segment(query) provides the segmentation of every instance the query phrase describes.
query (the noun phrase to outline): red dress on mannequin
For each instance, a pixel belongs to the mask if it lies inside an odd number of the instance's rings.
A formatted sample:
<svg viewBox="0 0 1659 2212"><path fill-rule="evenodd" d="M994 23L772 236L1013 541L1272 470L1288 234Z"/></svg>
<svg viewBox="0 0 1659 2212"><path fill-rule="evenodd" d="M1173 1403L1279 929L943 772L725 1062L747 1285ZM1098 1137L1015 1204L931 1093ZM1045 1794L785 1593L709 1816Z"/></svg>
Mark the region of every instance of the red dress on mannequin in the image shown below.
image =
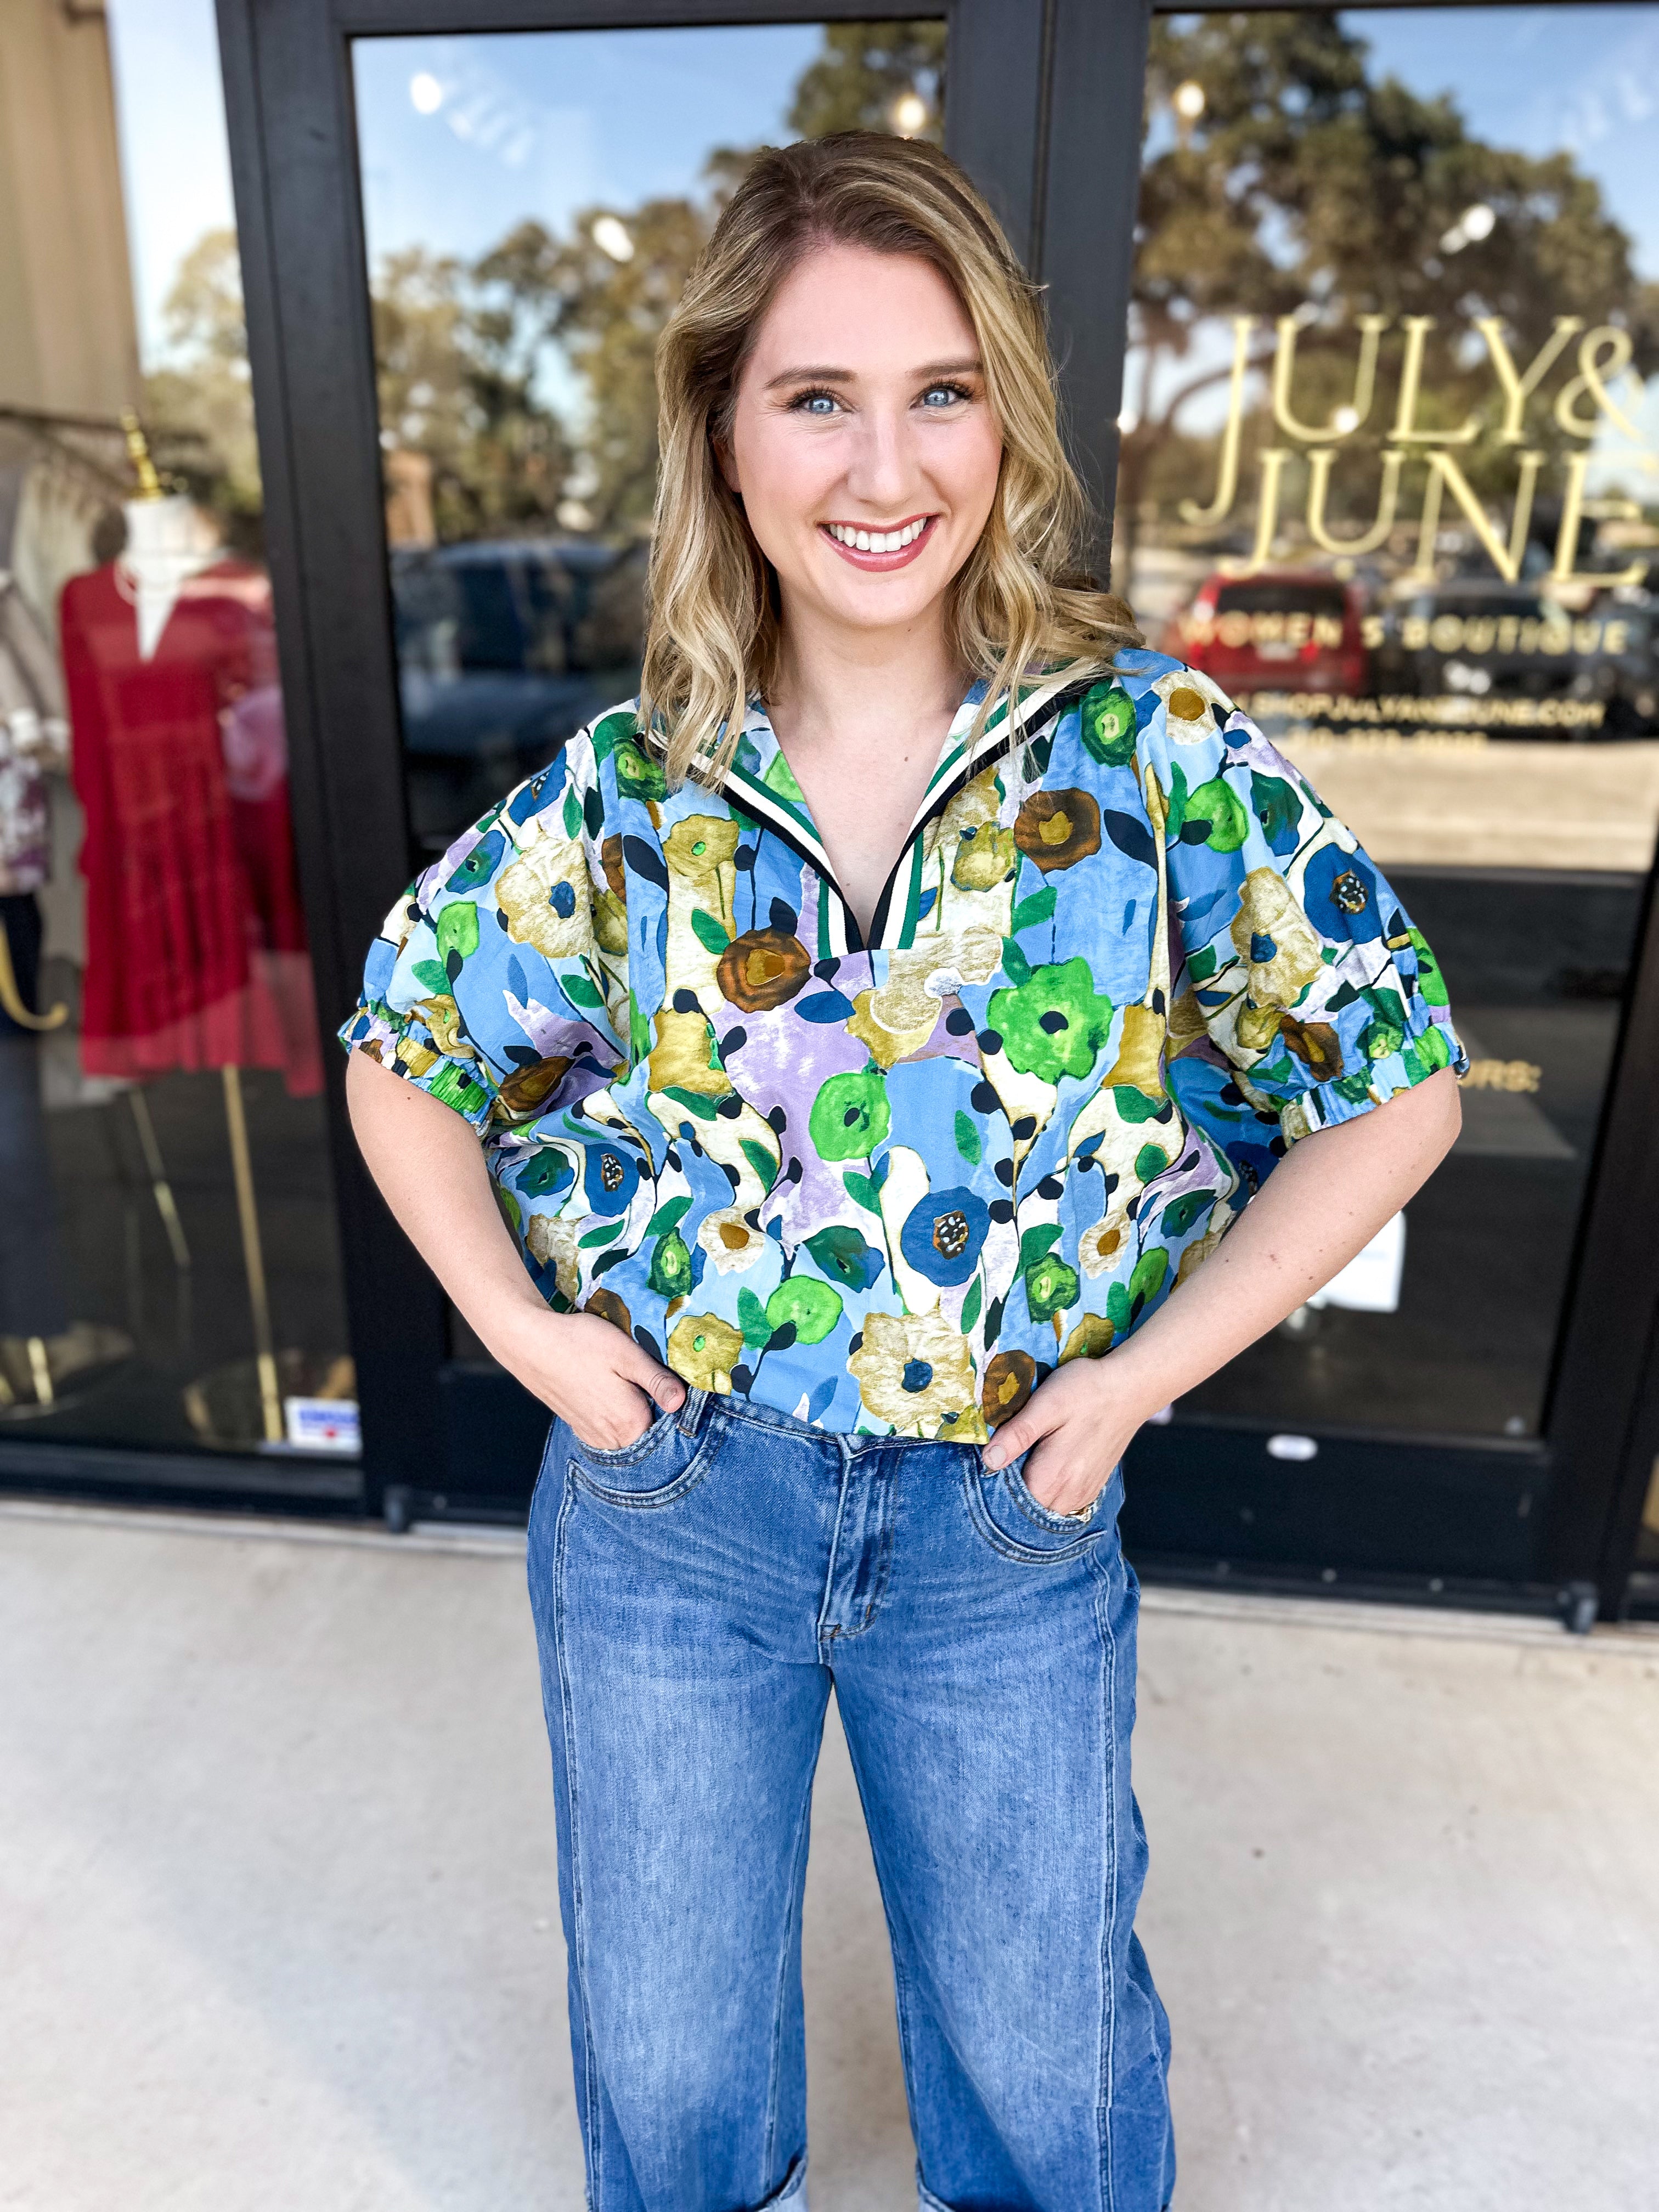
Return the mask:
<svg viewBox="0 0 1659 2212"><path fill-rule="evenodd" d="M87 824L79 864L88 888L82 1052L88 1073L130 1078L229 1066L280 1068L294 1096L321 1089L321 1058L294 858L269 581L252 563L225 557L184 580L151 657L140 657L133 588L117 562L70 580L61 597L63 657L72 732L72 775Z"/></svg>

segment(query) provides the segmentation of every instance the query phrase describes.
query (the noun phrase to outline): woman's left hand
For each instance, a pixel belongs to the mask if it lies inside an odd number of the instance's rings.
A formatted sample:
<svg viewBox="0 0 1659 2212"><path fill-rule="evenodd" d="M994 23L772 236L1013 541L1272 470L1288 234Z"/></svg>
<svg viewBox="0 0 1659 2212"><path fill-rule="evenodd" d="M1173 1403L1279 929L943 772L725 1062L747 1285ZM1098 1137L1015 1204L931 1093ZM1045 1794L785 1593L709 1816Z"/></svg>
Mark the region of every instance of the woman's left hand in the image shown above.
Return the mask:
<svg viewBox="0 0 1659 2212"><path fill-rule="evenodd" d="M1100 1362L1080 1358L1061 1366L1042 1383L1018 1414L999 1426L983 1454L986 1468L994 1471L1029 1451L1023 1480L1040 1504L1056 1514L1083 1515L1090 1510L1108 1483L1130 1440L1152 1411L1129 1386L1128 1362L1121 1366L1109 1357Z"/></svg>

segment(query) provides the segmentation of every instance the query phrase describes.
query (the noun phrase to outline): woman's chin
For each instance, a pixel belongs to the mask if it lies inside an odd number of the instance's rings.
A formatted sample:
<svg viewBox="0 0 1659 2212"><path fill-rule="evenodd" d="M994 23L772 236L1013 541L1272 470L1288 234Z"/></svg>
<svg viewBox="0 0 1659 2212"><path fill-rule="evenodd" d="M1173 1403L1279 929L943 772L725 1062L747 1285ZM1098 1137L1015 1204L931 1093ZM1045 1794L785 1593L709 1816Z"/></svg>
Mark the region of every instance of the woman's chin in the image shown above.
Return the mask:
<svg viewBox="0 0 1659 2212"><path fill-rule="evenodd" d="M941 605L950 579L940 565L930 561L927 567L879 573L855 571L838 562L834 572L827 575L818 570L792 590L788 579L783 580L783 592L790 618L815 617L845 627L878 631L912 626Z"/></svg>

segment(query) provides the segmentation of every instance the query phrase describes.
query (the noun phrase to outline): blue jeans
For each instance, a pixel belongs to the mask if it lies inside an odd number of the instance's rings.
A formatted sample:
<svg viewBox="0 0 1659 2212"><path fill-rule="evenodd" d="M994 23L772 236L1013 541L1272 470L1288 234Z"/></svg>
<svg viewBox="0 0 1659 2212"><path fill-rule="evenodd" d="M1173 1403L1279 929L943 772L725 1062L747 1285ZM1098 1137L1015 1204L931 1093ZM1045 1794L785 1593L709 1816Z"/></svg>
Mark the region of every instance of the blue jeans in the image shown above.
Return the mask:
<svg viewBox="0 0 1659 2212"><path fill-rule="evenodd" d="M1138 1589L1115 1534L1121 1477L1081 1521L1046 1512L1013 1469L988 1475L977 1447L819 1433L770 1410L696 1392L626 1449L592 1452L556 1422L532 1509L527 1564L553 1759L575 2079L592 2212L734 2212L805 2204L805 2082L799 1939L811 1784L832 1681L867 1820L890 1929L921 2206L945 2212L1160 2212L1174 2187L1166 2018L1132 1926L1147 1855L1129 1774Z"/></svg>

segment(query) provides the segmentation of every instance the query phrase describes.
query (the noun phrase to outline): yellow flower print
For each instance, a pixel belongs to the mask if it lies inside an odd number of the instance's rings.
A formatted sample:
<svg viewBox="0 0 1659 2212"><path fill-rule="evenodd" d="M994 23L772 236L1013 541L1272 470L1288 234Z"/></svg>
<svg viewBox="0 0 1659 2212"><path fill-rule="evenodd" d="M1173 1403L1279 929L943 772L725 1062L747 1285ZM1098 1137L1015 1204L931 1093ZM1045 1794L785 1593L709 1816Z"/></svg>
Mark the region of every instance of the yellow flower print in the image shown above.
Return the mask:
<svg viewBox="0 0 1659 2212"><path fill-rule="evenodd" d="M599 945L606 951L615 955L624 955L628 949L628 920L625 904L614 892L608 890L594 895L594 927Z"/></svg>
<svg viewBox="0 0 1659 2212"><path fill-rule="evenodd" d="M1103 1315L1087 1314L1071 1332L1059 1354L1059 1364L1063 1364L1079 1357L1094 1358L1102 1357L1111 1349L1115 1334L1113 1323Z"/></svg>
<svg viewBox="0 0 1659 2212"><path fill-rule="evenodd" d="M950 870L950 882L959 890L985 893L1011 879L1018 865L1018 850L1013 831L991 826L978 829L960 839Z"/></svg>
<svg viewBox="0 0 1659 2212"><path fill-rule="evenodd" d="M769 1238L733 1206L714 1211L705 1218L697 1229L697 1242L720 1273L747 1270L757 1261L768 1248Z"/></svg>
<svg viewBox="0 0 1659 2212"><path fill-rule="evenodd" d="M1226 706L1225 697L1207 678L1183 667L1156 680L1152 687L1164 704L1168 733L1176 744L1195 744L1216 734L1219 726L1216 710L1218 704Z"/></svg>
<svg viewBox="0 0 1659 2212"><path fill-rule="evenodd" d="M1079 1243L1079 1265L1084 1275L1094 1279L1117 1267L1127 1249L1131 1231L1126 1205L1114 1206L1102 1219L1083 1233Z"/></svg>
<svg viewBox="0 0 1659 2212"><path fill-rule="evenodd" d="M733 1085L720 1065L713 1029L703 1013L665 1010L654 1016L657 1041L649 1056L649 1085L653 1093L677 1088L701 1097L722 1097L732 1091Z"/></svg>
<svg viewBox="0 0 1659 2212"><path fill-rule="evenodd" d="M441 994L416 1002L414 1012L428 1028L440 1052L447 1056L477 1059L476 1047L460 1033L459 1006L452 995Z"/></svg>
<svg viewBox="0 0 1659 2212"><path fill-rule="evenodd" d="M508 916L508 935L514 942L529 944L550 960L579 957L594 948L592 894L581 843L544 830L496 878L495 890L499 907Z"/></svg>
<svg viewBox="0 0 1659 2212"><path fill-rule="evenodd" d="M913 946L889 952L886 980L871 998L871 1017L884 1029L897 1035L936 1023L944 999L957 994L963 983L983 984L997 973L1002 950L1003 934L994 928L971 928L918 936Z"/></svg>
<svg viewBox="0 0 1659 2212"><path fill-rule="evenodd" d="M1192 1044L1207 1034L1207 1024L1193 989L1189 988L1174 1003L1169 1018L1167 1049L1169 1058L1177 1057Z"/></svg>
<svg viewBox="0 0 1659 2212"><path fill-rule="evenodd" d="M708 899L708 910L726 925L732 919L730 898L720 892L723 872L733 860L739 835L736 822L707 815L690 815L678 822L662 841L662 850L672 883L676 878Z"/></svg>
<svg viewBox="0 0 1659 2212"><path fill-rule="evenodd" d="M1230 927L1230 935L1240 958L1248 964L1249 995L1258 1007L1293 1007L1304 988L1322 972L1320 940L1289 886L1275 869L1265 866L1250 871L1239 890L1239 908Z"/></svg>
<svg viewBox="0 0 1659 2212"><path fill-rule="evenodd" d="M387 913L380 933L380 937L400 949L406 941L418 918L419 909L413 897L406 891L400 896Z"/></svg>
<svg viewBox="0 0 1659 2212"><path fill-rule="evenodd" d="M734 860L739 832L734 821L696 813L678 821L661 842L669 878L665 1001L672 1005L676 990L691 991L708 1012L715 1012L722 1001L716 973L727 942L735 933L733 905L736 881ZM694 916L703 916L701 932Z"/></svg>
<svg viewBox="0 0 1659 2212"><path fill-rule="evenodd" d="M877 1017L872 1008L878 994L868 989L858 994L854 1001L855 1013L845 1024L848 1033L866 1045L872 1056L884 1072L926 1044L934 1030L940 1002L924 996L923 1002L930 1010L923 1023L901 1030L889 1030Z"/></svg>
<svg viewBox="0 0 1659 2212"><path fill-rule="evenodd" d="M677 1323L667 1341L668 1365L690 1385L722 1395L730 1395L732 1370L741 1361L744 1343L740 1331L715 1316L684 1315Z"/></svg>
<svg viewBox="0 0 1659 2212"><path fill-rule="evenodd" d="M580 1286L579 1236L582 1224L578 1219L539 1213L532 1216L526 1234L526 1249L540 1265L555 1267L557 1290L568 1301L574 1304Z"/></svg>
<svg viewBox="0 0 1659 2212"><path fill-rule="evenodd" d="M1240 1046L1254 1053L1266 1053L1279 1032L1283 1018L1282 1010L1276 1005L1269 1005L1264 1007L1247 1003L1237 1010L1235 1024L1235 1035Z"/></svg>
<svg viewBox="0 0 1659 2212"><path fill-rule="evenodd" d="M394 1054L394 1065L408 1076L417 1079L427 1073L441 1056L438 1051L411 1036L406 1034L398 1040Z"/></svg>
<svg viewBox="0 0 1659 2212"><path fill-rule="evenodd" d="M1102 1079L1104 1085L1128 1085L1153 1099L1162 1098L1165 1091L1161 1069L1165 1035L1165 1019L1145 1004L1136 1003L1125 1006L1117 1059Z"/></svg>
<svg viewBox="0 0 1659 2212"><path fill-rule="evenodd" d="M871 1415L902 1434L936 1439L946 1421L956 1426L969 1411L977 1412L975 1376L967 1340L950 1322L937 1313L901 1317L873 1312L866 1319L862 1344L847 1362L859 1385L862 1402Z"/></svg>
<svg viewBox="0 0 1659 2212"><path fill-rule="evenodd" d="M978 927L1000 938L1008 932L1019 859L1011 828L999 827L998 816L1002 802L994 768L976 777L947 804L935 834L924 846L924 881L939 885L939 897L931 919L933 935L949 934Z"/></svg>

